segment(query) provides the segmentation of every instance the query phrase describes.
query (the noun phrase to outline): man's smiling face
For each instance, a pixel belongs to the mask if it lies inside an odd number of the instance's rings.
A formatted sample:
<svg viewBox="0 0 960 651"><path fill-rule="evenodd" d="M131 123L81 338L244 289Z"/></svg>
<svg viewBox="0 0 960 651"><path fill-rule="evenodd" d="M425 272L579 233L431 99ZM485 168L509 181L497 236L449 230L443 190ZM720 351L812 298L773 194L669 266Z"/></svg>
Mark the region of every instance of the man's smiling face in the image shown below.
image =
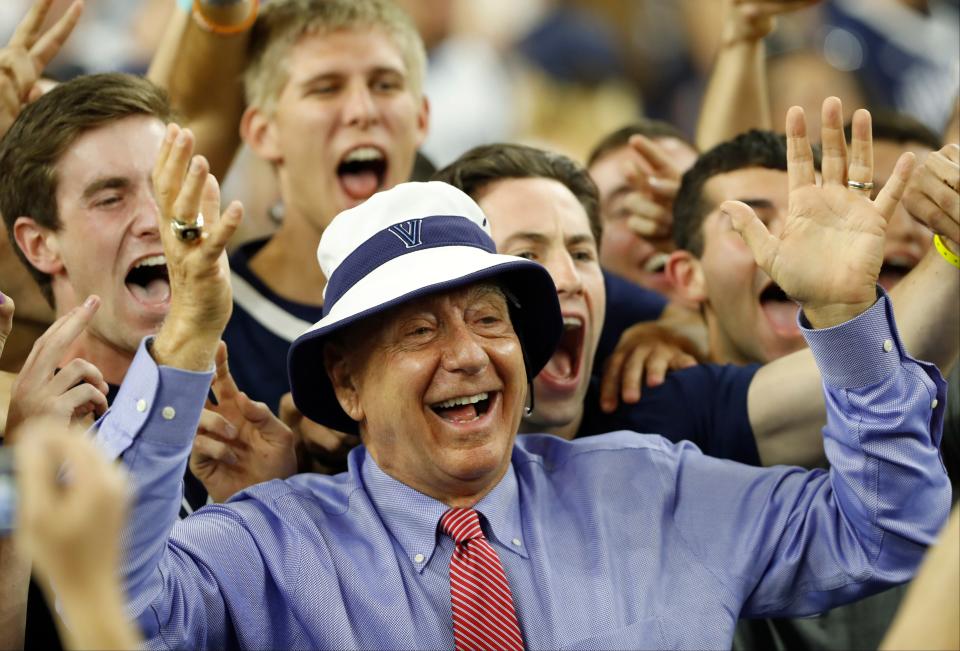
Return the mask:
<svg viewBox="0 0 960 651"><path fill-rule="evenodd" d="M512 325L504 293L494 284L482 283L444 293L418 298L356 327L340 344L331 376L345 411L358 422L365 446L381 468L396 479L436 499L484 493L495 485L506 472L525 401L526 375L520 344ZM363 340L364 345L343 345Z"/></svg>

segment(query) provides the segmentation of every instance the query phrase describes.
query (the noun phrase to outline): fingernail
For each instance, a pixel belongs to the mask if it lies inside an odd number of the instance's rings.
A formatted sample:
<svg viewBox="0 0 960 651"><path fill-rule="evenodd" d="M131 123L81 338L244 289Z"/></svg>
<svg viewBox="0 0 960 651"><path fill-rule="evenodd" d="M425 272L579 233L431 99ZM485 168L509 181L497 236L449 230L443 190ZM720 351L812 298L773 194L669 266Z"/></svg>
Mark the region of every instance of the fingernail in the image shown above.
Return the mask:
<svg viewBox="0 0 960 651"><path fill-rule="evenodd" d="M6 299L5 295L1 292L0 293L0 304L2 304L4 303Z"/></svg>
<svg viewBox="0 0 960 651"><path fill-rule="evenodd" d="M91 295L86 299L84 303L84 307L88 308L92 308L96 305L98 301L98 297L95 295Z"/></svg>
<svg viewBox="0 0 960 651"><path fill-rule="evenodd" d="M178 136L176 140L176 144L181 146L186 144L188 140L187 135L185 131L181 131Z"/></svg>

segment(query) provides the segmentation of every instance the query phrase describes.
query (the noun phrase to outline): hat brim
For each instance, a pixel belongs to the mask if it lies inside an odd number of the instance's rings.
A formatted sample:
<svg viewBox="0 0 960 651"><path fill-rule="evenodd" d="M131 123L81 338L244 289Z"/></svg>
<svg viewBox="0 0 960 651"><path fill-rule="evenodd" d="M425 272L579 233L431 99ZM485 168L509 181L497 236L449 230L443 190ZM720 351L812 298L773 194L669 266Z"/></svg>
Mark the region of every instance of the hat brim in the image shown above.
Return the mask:
<svg viewBox="0 0 960 651"><path fill-rule="evenodd" d="M293 400L300 412L313 421L343 432L357 433L357 423L342 410L325 369L322 349L330 335L354 323L419 297L458 288L488 279L494 279L520 303L511 309L514 328L523 346L530 380L540 371L554 353L562 333L562 319L555 286L546 269L537 263L516 257L494 254L472 246L445 246L407 254L383 264L358 282L340 298L327 315L292 343L288 353L288 373Z"/></svg>

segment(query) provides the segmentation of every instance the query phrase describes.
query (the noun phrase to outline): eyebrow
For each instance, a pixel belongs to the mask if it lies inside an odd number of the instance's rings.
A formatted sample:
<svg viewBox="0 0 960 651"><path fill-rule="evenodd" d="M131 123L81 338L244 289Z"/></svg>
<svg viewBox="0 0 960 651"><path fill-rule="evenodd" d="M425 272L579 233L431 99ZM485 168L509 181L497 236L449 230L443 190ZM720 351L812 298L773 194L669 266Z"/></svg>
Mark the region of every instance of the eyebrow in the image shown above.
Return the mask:
<svg viewBox="0 0 960 651"><path fill-rule="evenodd" d="M737 200L746 204L752 208L759 209L775 209L775 206L773 202L767 199L757 198L742 198Z"/></svg>
<svg viewBox="0 0 960 651"><path fill-rule="evenodd" d="M604 205L608 205L620 197L629 194L635 190L630 184L623 184L616 187L606 198L603 202Z"/></svg>
<svg viewBox="0 0 960 651"><path fill-rule="evenodd" d="M300 87L307 87L315 83L323 81L343 78L349 75L339 71L324 71L315 74L300 82ZM377 76L387 74L393 74L398 75L404 79L407 77L406 73L401 69L390 66L377 66L366 72L372 76Z"/></svg>
<svg viewBox="0 0 960 651"><path fill-rule="evenodd" d="M540 233L534 232L522 232L511 235L503 244L502 249L507 249L517 241L528 241L536 244L543 245L548 244L550 238ZM565 240L565 246L571 246L584 243L595 244L595 238L590 234L584 233L569 236Z"/></svg>
<svg viewBox="0 0 960 651"><path fill-rule="evenodd" d="M120 189L128 187L132 184L129 179L125 177L107 177L96 180L87 185L83 192L82 197L85 199L92 197L102 190L107 189Z"/></svg>

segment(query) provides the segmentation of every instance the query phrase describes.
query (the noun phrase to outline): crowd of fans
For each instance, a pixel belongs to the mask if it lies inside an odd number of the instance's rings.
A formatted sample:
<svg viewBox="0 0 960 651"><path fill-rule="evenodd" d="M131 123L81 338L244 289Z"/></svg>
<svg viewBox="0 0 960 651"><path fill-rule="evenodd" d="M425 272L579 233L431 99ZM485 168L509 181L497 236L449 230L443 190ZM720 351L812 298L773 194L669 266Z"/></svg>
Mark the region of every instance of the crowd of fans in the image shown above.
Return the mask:
<svg viewBox="0 0 960 651"><path fill-rule="evenodd" d="M140 3L27 0L0 7L0 26L10 23L0 60L0 607L0 648L832 648L960 648L960 522L956 506L960 460L960 6L933 0L762 0L458 2L454 0L155 0Z"/></svg>

